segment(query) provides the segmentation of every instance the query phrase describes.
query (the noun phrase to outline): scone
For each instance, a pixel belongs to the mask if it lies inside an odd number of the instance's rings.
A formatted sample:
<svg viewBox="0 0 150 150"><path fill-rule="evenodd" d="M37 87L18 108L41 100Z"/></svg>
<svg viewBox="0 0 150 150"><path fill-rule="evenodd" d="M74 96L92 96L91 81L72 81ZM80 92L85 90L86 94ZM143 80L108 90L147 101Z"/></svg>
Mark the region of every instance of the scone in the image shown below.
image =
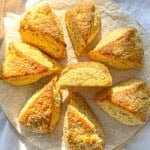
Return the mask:
<svg viewBox="0 0 150 150"><path fill-rule="evenodd" d="M90 45L99 32L100 28L100 16L99 11L95 6L94 2L90 1L88 2L84 2L80 3L69 9L66 13L65 20L68 33L72 42L75 53L78 56L82 55L85 51L88 45Z"/></svg>
<svg viewBox="0 0 150 150"><path fill-rule="evenodd" d="M132 125L144 124L146 121L146 114L150 106L150 89L149 89L144 81L137 79L130 79L130 80L123 82L111 88L109 88L99 93L98 94L95 99L95 100L100 107L109 115L122 123L127 125L134 126Z"/></svg>
<svg viewBox="0 0 150 150"><path fill-rule="evenodd" d="M61 73L59 79L58 77L57 85L61 87L73 86L92 87L100 87L111 86L112 84L112 78L107 67L102 64L101 64L97 62L78 62L80 63L70 65L63 69Z"/></svg>
<svg viewBox="0 0 150 150"><path fill-rule="evenodd" d="M3 80L8 83L14 85L22 85L29 84L35 82L43 77L47 76L53 73L58 73L60 72L62 68L60 64L58 63L53 59L52 59L34 47L19 41L18 42L14 42L10 43L8 49L5 54L5 59L2 66L2 72Z"/></svg>
<svg viewBox="0 0 150 150"><path fill-rule="evenodd" d="M144 52L143 51L143 47L142 42L138 33L136 29L131 27L121 27L123 28L119 28L110 33L100 40L95 49L89 52L89 58L95 61L98 61L107 65L112 68L117 69L123 69L121 70L136 68L141 68L143 64L142 64Z"/></svg>
<svg viewBox="0 0 150 150"><path fill-rule="evenodd" d="M32 96L27 102L21 111L18 118L19 122L28 129L34 132L40 133L51 132L54 128L60 117L61 109L61 96L60 92L56 89L55 82L56 79L54 77L51 82L50 82L46 85L39 91Z"/></svg>
<svg viewBox="0 0 150 150"><path fill-rule="evenodd" d="M63 136L64 134L65 143L67 147L67 149L72 150L84 150L82 149L89 150L104 150L104 134L102 128L100 124L97 120L96 117L91 110L87 104L82 96L77 93L72 92L71 94L70 92L69 99L68 97L69 102L65 116L64 121Z"/></svg>
<svg viewBox="0 0 150 150"><path fill-rule="evenodd" d="M53 57L58 59L62 59L65 58L66 52L66 45L64 40L63 33L61 27L61 26L57 17L51 9L49 5L48 4L44 4L44 5L39 6L28 11L24 16L20 22L20 27L19 31L22 39L23 41L32 45L36 47Z"/></svg>

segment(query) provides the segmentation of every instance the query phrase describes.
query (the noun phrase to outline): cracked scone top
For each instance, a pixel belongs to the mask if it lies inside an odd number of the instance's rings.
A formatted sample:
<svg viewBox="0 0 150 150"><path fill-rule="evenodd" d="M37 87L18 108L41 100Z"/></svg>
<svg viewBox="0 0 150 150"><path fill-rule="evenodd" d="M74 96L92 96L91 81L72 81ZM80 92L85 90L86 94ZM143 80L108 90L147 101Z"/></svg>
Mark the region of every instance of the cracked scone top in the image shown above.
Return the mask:
<svg viewBox="0 0 150 150"><path fill-rule="evenodd" d="M100 87L111 86L112 84L112 78L107 67L104 65L100 63L96 62L81 62L74 64L70 65L63 69L57 82L57 86L64 87L71 86L94 87Z"/></svg>
<svg viewBox="0 0 150 150"><path fill-rule="evenodd" d="M84 99L80 94L73 92L69 93L67 109L64 120L64 125L63 132L65 143L67 147L67 149L72 150L84 150L82 149L89 150L104 150L104 134L101 126L93 112L91 110L87 103L86 103Z"/></svg>
<svg viewBox="0 0 150 150"><path fill-rule="evenodd" d="M109 115L122 123L128 125L132 126L133 125L143 124L147 121L146 120L147 113L150 107L150 90L144 81L143 81L139 79L132 79L122 82L115 86L104 90L97 94L96 98L95 99L96 103Z"/></svg>
<svg viewBox="0 0 150 150"><path fill-rule="evenodd" d="M20 22L20 27L19 31L22 39L23 41L32 45L33 45L51 56L58 59L62 59L65 58L66 54L66 45L64 40L63 33L61 27L61 25L57 17L52 10L48 4L43 4L43 5L33 8L27 12L25 14L23 17Z"/></svg>
<svg viewBox="0 0 150 150"><path fill-rule="evenodd" d="M4 61L2 65L2 77L4 81L10 84L15 85L24 85L29 84L35 82L44 77L54 73L58 73L60 72L62 68L60 64L58 62L44 54L36 48L34 47L19 41L15 41L17 42L11 42L9 45L7 51L6 49L5 57Z"/></svg>
<svg viewBox="0 0 150 150"><path fill-rule="evenodd" d="M61 96L60 92L56 89L55 83L56 78L53 78L52 80L39 91L34 94L27 102L21 111L19 115L18 119L21 124L26 127L30 130L34 132L41 133L47 132L51 132L54 128L60 117L61 109Z"/></svg>
<svg viewBox="0 0 150 150"><path fill-rule="evenodd" d="M89 52L89 58L94 61L98 61L105 64L112 68L117 69L123 69L121 70L136 68L141 68L143 65L143 59L144 55L143 46L141 39L136 29L132 27L123 27L116 29L108 34L109 35L104 36L93 50Z"/></svg>
<svg viewBox="0 0 150 150"><path fill-rule="evenodd" d="M66 25L70 39L71 39L75 53L78 56L82 55L86 50L87 46L93 42L93 40L97 35L100 29L100 18L99 11L95 6L94 2L90 1L88 2L83 2L78 4L67 10L65 18Z"/></svg>

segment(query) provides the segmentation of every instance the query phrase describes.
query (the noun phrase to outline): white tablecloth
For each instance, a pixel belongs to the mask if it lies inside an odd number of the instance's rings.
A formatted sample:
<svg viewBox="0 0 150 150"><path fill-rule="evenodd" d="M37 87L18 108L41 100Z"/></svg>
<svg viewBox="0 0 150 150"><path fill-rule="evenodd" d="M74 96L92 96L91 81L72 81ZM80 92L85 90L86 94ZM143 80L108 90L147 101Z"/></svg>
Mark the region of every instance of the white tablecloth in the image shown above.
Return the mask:
<svg viewBox="0 0 150 150"><path fill-rule="evenodd" d="M21 140L15 132L14 130L9 123L2 112L1 108L0 111L0 150L35 150L29 143L25 143L25 141L21 141ZM133 17L137 19L142 26L144 27L146 31L150 33L150 0L113 0L116 2L121 6L131 13ZM124 147L124 150L150 150L150 121L149 121L142 131L129 143Z"/></svg>

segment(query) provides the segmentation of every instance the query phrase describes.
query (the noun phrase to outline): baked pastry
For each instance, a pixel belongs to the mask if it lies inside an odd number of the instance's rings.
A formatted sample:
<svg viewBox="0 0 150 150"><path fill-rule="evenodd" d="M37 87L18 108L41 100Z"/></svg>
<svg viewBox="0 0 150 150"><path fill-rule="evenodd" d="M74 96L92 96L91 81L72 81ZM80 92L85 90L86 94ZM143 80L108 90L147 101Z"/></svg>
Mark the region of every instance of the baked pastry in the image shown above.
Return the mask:
<svg viewBox="0 0 150 150"><path fill-rule="evenodd" d="M57 85L61 87L73 86L94 87L100 87L111 86L112 84L112 79L110 74L106 66L97 62L78 62L80 63L70 65L63 69L61 73L59 78L58 79Z"/></svg>
<svg viewBox="0 0 150 150"><path fill-rule="evenodd" d="M144 55L142 42L138 33L136 29L131 27L121 27L123 28L119 28L110 33L100 40L100 41L95 48L95 49L89 52L89 58L90 58L95 61L98 61L105 64L112 68L117 69L123 69L121 70L136 68L141 68L143 64L142 65L143 55Z"/></svg>
<svg viewBox="0 0 150 150"><path fill-rule="evenodd" d="M64 124L63 133L67 149L74 150L84 150L82 149L91 150L104 150L104 134L102 128L100 124L97 120L95 116L87 104L82 96L77 93L73 92L69 95L68 101L69 99L69 105L68 103L67 109L64 120Z"/></svg>
<svg viewBox="0 0 150 150"><path fill-rule="evenodd" d="M35 82L43 77L47 76L53 73L58 73L60 72L62 68L59 63L58 63L53 59L52 59L34 47L31 46L22 42L18 41L19 42L11 42L9 45L8 49L5 54L5 59L3 63L2 68L3 80L8 83L15 85L22 85L29 84Z"/></svg>
<svg viewBox="0 0 150 150"><path fill-rule="evenodd" d="M51 82L50 82L46 85L40 90L33 95L27 102L21 111L18 118L19 122L28 129L34 132L40 133L51 132L54 128L60 117L61 109L61 95L59 91L60 90L57 90L55 85L56 81L56 78L53 78Z"/></svg>
<svg viewBox="0 0 150 150"><path fill-rule="evenodd" d="M122 123L127 125L134 126L132 125L144 124L146 121L146 114L150 106L150 89L149 89L144 81L137 79L130 79L130 80L123 82L113 87L107 89L99 93L98 94L95 99L95 100L100 107L109 115Z"/></svg>
<svg viewBox="0 0 150 150"><path fill-rule="evenodd" d="M36 47L53 57L58 59L62 59L65 58L66 52L66 46L63 35L63 32L62 32L60 23L57 17L51 9L49 5L47 4L46 4L33 8L26 13L20 22L20 27L19 31L22 39L23 41L32 45Z"/></svg>
<svg viewBox="0 0 150 150"><path fill-rule="evenodd" d="M69 9L66 13L65 20L67 29L74 48L75 54L78 56L82 55L82 53L84 53L88 45L92 43L93 40L99 32L100 28L100 18L99 11L95 6L94 2L90 1L88 2L84 2L80 3Z"/></svg>

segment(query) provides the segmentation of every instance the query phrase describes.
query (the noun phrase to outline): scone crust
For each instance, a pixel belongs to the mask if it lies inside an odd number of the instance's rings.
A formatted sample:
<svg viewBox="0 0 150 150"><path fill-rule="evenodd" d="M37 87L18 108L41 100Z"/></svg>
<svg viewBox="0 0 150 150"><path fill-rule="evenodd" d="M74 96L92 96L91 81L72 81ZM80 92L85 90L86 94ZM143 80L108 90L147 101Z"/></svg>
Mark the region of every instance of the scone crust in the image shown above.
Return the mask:
<svg viewBox="0 0 150 150"><path fill-rule="evenodd" d="M35 30L41 32L39 33L47 34L49 35L60 43L65 45L63 35L56 21L56 17L53 13L52 10L48 4L45 4L36 8L34 8L26 13L23 19L20 23L20 30L26 30L28 27L31 30Z"/></svg>
<svg viewBox="0 0 150 150"><path fill-rule="evenodd" d="M2 78L4 81L13 85L24 85L29 84L35 82L43 77L47 76L54 73L58 73L62 70L62 66L55 60L51 58L44 54L36 48L20 41L16 41L9 43L9 45L7 51L6 49L5 57L4 61L2 65Z"/></svg>
<svg viewBox="0 0 150 150"><path fill-rule="evenodd" d="M25 14L20 22L20 27L19 31L21 35L23 41L24 41L32 45L33 45L43 51L55 58L60 59L62 59L66 57L66 45L64 39L61 25L57 17L53 12L49 5L50 4L43 4L30 10L26 13ZM50 39L52 39L53 43L53 47L55 44L55 51L52 51L51 48L52 43L51 43L48 41L46 41ZM30 35L26 35L30 32L31 36L30 34L31 37L32 33L35 39L33 40L26 38ZM42 42L48 45L50 46L46 48L44 46L39 43Z"/></svg>
<svg viewBox="0 0 150 150"><path fill-rule="evenodd" d="M73 21L74 23L81 34L85 42L89 41L88 40L89 33L91 26L92 19L94 14L93 13L93 12L95 8L95 4L91 1L90 2L82 3L76 5L72 8L70 8L66 14L67 17L67 15L72 18L68 18L71 19L70 21L74 20ZM84 16L81 16L81 18L76 18L73 13L77 13L77 15L84 15L84 13L88 13ZM84 17L84 21L83 19L82 17Z"/></svg>
<svg viewBox="0 0 150 150"><path fill-rule="evenodd" d="M124 69L137 68L141 68L143 64L143 60L144 54L143 45L140 37L135 28L131 27L128 28L119 28L115 30L111 33L110 34L114 33L118 30L119 31L124 30L126 29L126 33L125 33L112 41L107 43L106 45L101 46L101 41L105 41L105 37L101 40L94 50L90 51L88 55L93 60L102 62L113 68L118 69ZM109 36L109 34L107 35Z"/></svg>
<svg viewBox="0 0 150 150"><path fill-rule="evenodd" d="M88 44L89 46L93 41L93 40L97 35L100 29L100 17L98 9L95 7L95 3L93 1L89 1L87 2L83 2L76 5L69 9L66 13L65 20L67 29L70 37L77 57L82 55L85 51ZM76 32L75 34L72 32Z"/></svg>
<svg viewBox="0 0 150 150"><path fill-rule="evenodd" d="M6 79L11 77L12 78L16 78L18 77L32 75L37 74L41 74L45 72L48 72L48 67L42 65L37 62L36 63L33 59L29 58L20 51L16 49L15 44L15 43L11 42L13 43L10 43L7 51L8 51L10 52L6 52L6 56L7 58L7 53L11 53L12 57L14 57L9 64L9 67L5 66L5 61L3 64L3 79ZM16 57L15 55L16 53Z"/></svg>
<svg viewBox="0 0 150 150"><path fill-rule="evenodd" d="M50 132L53 130L57 123L59 119L61 110L61 96L60 91L57 91L57 93L55 93L56 91L55 86L56 82L56 78L53 78L51 82L44 86L39 92L40 92L38 96L35 97L34 95L32 96L26 104L24 108L22 109L18 118L19 122L33 132L39 133ZM34 94L36 95L38 93ZM31 99L33 98L34 100ZM55 88L55 92L54 90Z"/></svg>
<svg viewBox="0 0 150 150"><path fill-rule="evenodd" d="M80 150L84 148L84 149L91 150L89 149L98 150L96 149L103 150L104 148L104 134L100 124L98 122L95 116L88 105L87 104L84 100L84 98L79 94L75 92L70 92L70 94L68 98L69 102L68 106L67 107L67 111L65 115L64 125L64 129L63 131L66 145L68 149L75 150Z"/></svg>
<svg viewBox="0 0 150 150"><path fill-rule="evenodd" d="M140 118L141 121L144 122L146 121L146 114L150 106L150 89L149 89L144 81L139 79L130 79L130 80L122 82L119 84L111 88L109 88L97 94L95 98L95 101L99 104L104 103L102 102L106 101L113 104L117 107L123 108L125 110ZM123 90L124 85L128 85L130 86L124 89Z"/></svg>

